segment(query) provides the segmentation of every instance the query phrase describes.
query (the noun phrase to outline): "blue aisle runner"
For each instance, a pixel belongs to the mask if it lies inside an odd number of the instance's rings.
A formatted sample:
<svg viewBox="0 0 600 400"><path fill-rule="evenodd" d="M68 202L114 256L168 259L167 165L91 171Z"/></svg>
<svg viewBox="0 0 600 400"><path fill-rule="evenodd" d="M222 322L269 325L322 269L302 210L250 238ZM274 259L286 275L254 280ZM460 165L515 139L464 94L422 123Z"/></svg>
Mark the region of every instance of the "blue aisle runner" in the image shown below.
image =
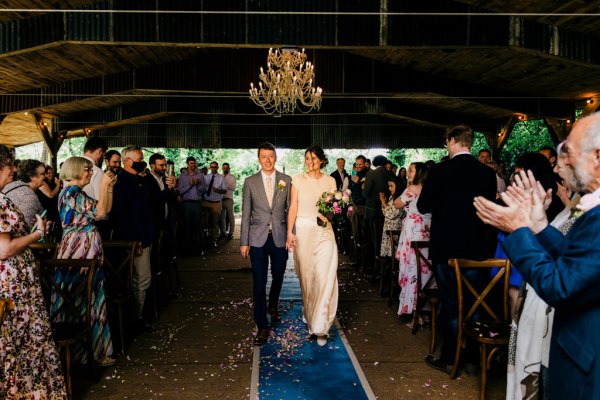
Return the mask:
<svg viewBox="0 0 600 400"><path fill-rule="evenodd" d="M310 339L306 325L302 321L302 310L298 280L292 269L288 269L284 282L280 311L282 322L273 326L273 331L267 344L260 348L255 346L255 364L253 368L253 385L257 384L258 390L252 390L250 399L331 399L358 400L375 398L357 362L353 363L354 356L349 354L336 325L332 327L327 346L319 347L315 340ZM259 372L258 378L255 376L257 368ZM348 344L348 351L352 351ZM256 355L260 351L260 358Z"/></svg>

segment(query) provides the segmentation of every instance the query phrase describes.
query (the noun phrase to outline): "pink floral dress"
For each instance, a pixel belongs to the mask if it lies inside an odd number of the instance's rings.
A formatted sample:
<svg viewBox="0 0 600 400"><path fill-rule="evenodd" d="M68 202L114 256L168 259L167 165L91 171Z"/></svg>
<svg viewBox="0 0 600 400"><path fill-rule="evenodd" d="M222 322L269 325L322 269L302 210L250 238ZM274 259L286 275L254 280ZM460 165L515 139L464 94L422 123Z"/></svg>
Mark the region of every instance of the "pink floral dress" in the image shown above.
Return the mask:
<svg viewBox="0 0 600 400"><path fill-rule="evenodd" d="M405 204L405 209L407 213L402 226L396 257L399 261L399 285L401 289L398 314L412 314L413 312L417 291L417 266L415 253L411 246L411 241L429 240L430 236L431 214L420 214L416 206L418 197L407 188L400 197L401 201ZM426 282L433 273L423 261L421 265L422 284ZM424 249L423 253L426 257L429 249Z"/></svg>
<svg viewBox="0 0 600 400"><path fill-rule="evenodd" d="M13 256L0 262L0 297L13 298L15 307L14 311L8 314L0 327L0 399L25 399L29 400L48 399L67 399L59 356L54 343L40 285L38 269L33 254L28 248ZM8 233L13 238L27 235L26 224L23 215L8 198L0 194L0 233Z"/></svg>

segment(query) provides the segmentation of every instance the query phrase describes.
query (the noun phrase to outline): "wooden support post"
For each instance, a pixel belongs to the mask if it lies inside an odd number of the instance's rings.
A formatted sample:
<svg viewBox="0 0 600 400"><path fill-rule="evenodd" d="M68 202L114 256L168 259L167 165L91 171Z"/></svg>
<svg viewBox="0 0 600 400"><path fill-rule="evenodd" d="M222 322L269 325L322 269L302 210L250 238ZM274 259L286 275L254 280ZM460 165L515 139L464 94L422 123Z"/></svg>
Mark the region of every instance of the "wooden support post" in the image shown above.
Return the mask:
<svg viewBox="0 0 600 400"><path fill-rule="evenodd" d="M547 117L544 119L548 129L548 131L555 145L558 145L558 143L566 139L570 130L571 124L567 124L565 121L553 118Z"/></svg>
<svg viewBox="0 0 600 400"><path fill-rule="evenodd" d="M497 160L497 154L496 150L497 146L497 134L494 132L485 131L487 132L482 132L486 140L489 150L490 148L491 155L491 159L493 160Z"/></svg>
<svg viewBox="0 0 600 400"><path fill-rule="evenodd" d="M497 135L497 143L496 154L499 155L502 149L510 135L513 129L517 122L520 122L518 116L514 115L510 117L510 118Z"/></svg>
<svg viewBox="0 0 600 400"><path fill-rule="evenodd" d="M39 132L43 139L45 145L49 152L51 157L51 161L50 163L55 172L57 171L57 154L61 146L63 141L66 136L66 132L57 132L52 134L40 116L32 114L34 121Z"/></svg>

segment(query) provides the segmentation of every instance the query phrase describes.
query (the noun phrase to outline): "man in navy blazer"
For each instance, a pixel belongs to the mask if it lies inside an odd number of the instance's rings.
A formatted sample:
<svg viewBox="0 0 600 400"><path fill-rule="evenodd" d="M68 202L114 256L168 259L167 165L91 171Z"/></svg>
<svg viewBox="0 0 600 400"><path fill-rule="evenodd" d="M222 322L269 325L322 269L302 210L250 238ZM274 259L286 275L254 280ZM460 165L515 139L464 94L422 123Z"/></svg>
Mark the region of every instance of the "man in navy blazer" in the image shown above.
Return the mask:
<svg viewBox="0 0 600 400"><path fill-rule="evenodd" d="M547 399L600 399L600 288L600 206L600 119L600 112L579 120L565 143L568 149L567 166L573 170L574 184L578 191L590 193L582 197L577 213L581 214L565 237L548 224L543 209L544 192L539 190L525 190L521 199L506 193L502 197L508 207L502 207L479 198L475 199L475 205L482 220L510 233L503 245L513 264L544 301L556 309L552 331L548 376ZM534 183L533 175L523 176L526 188Z"/></svg>
<svg viewBox="0 0 600 400"><path fill-rule="evenodd" d="M496 197L496 179L494 171L480 162L469 153L474 137L473 129L466 125L457 125L448 128L445 133L447 147L450 159L432 166L417 202L419 212L432 214L429 255L432 262L434 275L439 289L441 305L440 324L443 334L443 341L440 357L426 356L426 362L430 367L444 371L448 371L448 365L453 364L457 341L458 319L458 297L455 272L447 265L450 258L460 258L483 260L487 258L487 244L484 225L477 217L473 202L474 196L483 196L491 201ZM464 272L473 285L479 286L482 282L481 272L473 269ZM478 358L475 351L467 351L462 354L469 364L475 365Z"/></svg>

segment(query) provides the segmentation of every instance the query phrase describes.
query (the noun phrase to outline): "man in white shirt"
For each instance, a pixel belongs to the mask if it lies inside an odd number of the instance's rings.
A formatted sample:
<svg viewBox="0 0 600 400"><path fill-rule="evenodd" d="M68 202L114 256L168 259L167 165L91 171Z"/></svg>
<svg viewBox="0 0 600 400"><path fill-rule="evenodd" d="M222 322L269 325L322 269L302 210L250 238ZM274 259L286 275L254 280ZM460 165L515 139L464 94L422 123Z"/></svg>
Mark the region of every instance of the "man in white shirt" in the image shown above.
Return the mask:
<svg viewBox="0 0 600 400"><path fill-rule="evenodd" d="M233 195L236 188L236 179L230 172L230 167L228 163L222 163L222 170L227 192L223 195L222 204L222 210L220 216L220 225L221 233L220 237L225 237L229 240L233 239L233 235L235 228L235 218L233 210L234 203L233 202ZM229 230L227 230L227 217L229 220Z"/></svg>
<svg viewBox="0 0 600 400"><path fill-rule="evenodd" d="M89 184L84 187L83 191L95 200L99 200L100 186L104 173L100 166L108 147L105 141L98 137L91 137L86 143L84 147L84 153L83 157L91 161L93 165L93 173Z"/></svg>
<svg viewBox="0 0 600 400"><path fill-rule="evenodd" d="M216 240L219 234L219 220L222 207L222 202L223 196L227 191L223 175L218 173L218 163L214 161L210 165L211 173L204 176L204 185L207 189L203 197L202 204L204 212L208 213L208 225L211 230L212 237L216 244Z"/></svg>

